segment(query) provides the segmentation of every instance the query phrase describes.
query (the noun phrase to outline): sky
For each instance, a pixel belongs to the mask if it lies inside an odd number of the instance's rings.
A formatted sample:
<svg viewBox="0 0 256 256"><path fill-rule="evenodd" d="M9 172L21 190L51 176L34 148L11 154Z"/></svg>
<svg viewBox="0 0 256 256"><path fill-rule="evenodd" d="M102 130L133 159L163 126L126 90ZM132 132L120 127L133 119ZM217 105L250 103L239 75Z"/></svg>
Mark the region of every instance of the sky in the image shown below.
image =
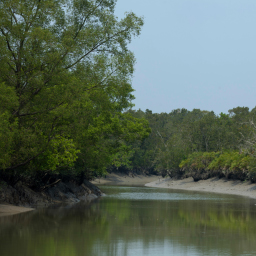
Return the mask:
<svg viewBox="0 0 256 256"><path fill-rule="evenodd" d="M132 11L138 16L143 16L145 24L142 29L141 35L133 40L129 48L135 55L137 61L132 84L135 90L134 94L136 98L134 102L135 108L143 110L150 109L155 113L170 112L174 109L183 108L190 110L197 108L204 110L213 111L217 114L222 112L227 113L229 109L246 106L251 109L256 106L256 0L160 0L156 1L150 0L118 0L115 13L118 18L124 17L124 13Z"/></svg>

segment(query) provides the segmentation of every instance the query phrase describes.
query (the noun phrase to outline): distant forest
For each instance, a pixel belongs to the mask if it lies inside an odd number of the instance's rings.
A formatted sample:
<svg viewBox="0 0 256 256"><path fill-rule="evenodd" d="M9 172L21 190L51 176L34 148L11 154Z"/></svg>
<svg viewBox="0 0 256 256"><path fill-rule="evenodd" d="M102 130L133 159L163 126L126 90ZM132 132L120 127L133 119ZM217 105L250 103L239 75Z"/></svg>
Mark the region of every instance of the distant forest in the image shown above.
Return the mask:
<svg viewBox="0 0 256 256"><path fill-rule="evenodd" d="M143 172L148 173L162 173L163 176L169 175L178 178L192 176L195 181L215 176L221 177L234 178L242 180L249 179L254 182L256 175L255 147L256 145L256 126L254 122L256 119L256 107L250 111L248 107L238 107L230 110L228 114L222 113L218 115L211 111L203 111L197 108L190 112L186 109L176 109L169 113L153 113L148 109L144 112L141 110L129 110L130 114L137 118L143 118L147 120L151 129L150 135L142 141L130 144L133 151L132 155L126 164L117 169L123 171L132 170L139 173Z"/></svg>

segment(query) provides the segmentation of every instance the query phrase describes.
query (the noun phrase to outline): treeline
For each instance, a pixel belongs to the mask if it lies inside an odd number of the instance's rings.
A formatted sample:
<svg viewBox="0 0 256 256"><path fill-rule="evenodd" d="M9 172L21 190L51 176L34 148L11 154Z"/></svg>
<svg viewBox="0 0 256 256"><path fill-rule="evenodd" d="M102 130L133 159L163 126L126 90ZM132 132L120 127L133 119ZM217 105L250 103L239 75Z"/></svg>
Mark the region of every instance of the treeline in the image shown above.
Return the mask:
<svg viewBox="0 0 256 256"><path fill-rule="evenodd" d="M53 176L81 176L89 179L95 175L102 175L108 166L126 162L131 150L128 144L141 140L150 134L150 129L146 120L137 118L130 113L124 111L132 107L133 91L131 84L135 59L133 53L128 50L128 45L132 38L139 35L143 24L142 18L138 17L133 13L127 13L123 19L118 20L114 13L116 0L64 0L60 1L50 0L9 0L0 2L0 178L13 184L20 180L35 184L54 182Z"/></svg>
<svg viewBox="0 0 256 256"><path fill-rule="evenodd" d="M237 178L242 180L247 179L254 181L256 170L255 154L256 136L256 127L253 120L256 120L256 107L250 111L248 107L239 107L229 110L228 114L221 113L219 116L213 112L197 110L189 111L185 109L176 109L169 113L164 113L158 114L148 110L144 112L140 110L136 111L132 110L128 112L137 118L144 118L148 120L152 131L150 135L141 142L133 143L134 154L130 159L130 165L128 168L142 172L147 172L151 173L157 171L165 175L169 175L173 177L182 177L193 176L195 180L204 179L214 176L223 176Z"/></svg>

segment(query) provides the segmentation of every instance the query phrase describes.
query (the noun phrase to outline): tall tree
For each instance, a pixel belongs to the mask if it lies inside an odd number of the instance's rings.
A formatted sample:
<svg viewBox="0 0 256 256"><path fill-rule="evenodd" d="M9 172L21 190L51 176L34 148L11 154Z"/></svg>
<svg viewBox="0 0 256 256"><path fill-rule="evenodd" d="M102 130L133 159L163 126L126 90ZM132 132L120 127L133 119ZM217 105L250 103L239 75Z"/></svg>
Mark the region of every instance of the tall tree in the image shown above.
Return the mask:
<svg viewBox="0 0 256 256"><path fill-rule="evenodd" d="M126 14L125 18L118 21L114 14L116 0L2 0L0 4L0 74L1 90L8 91L14 103L8 105L8 109L1 115L7 120L6 126L13 141L8 150L8 160L3 161L0 167L9 170L14 170L18 168L35 169L39 168L48 169L55 169L61 166L67 166L75 162L80 152L84 152L84 148L93 148L100 140L105 139L104 134L121 134L135 131L115 127L118 118L120 127L124 117L121 113L122 110L131 106L132 92L130 81L133 71L134 57L127 47L133 36L139 35L144 21L133 13ZM141 132L145 127L139 125Z"/></svg>

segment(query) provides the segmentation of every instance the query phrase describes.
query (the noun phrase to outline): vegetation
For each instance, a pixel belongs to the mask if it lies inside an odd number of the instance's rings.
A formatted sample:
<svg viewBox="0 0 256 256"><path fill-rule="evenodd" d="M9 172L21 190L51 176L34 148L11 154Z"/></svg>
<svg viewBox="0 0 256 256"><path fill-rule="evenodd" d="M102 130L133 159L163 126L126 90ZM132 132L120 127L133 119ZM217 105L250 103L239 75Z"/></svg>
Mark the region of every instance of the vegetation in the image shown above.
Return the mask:
<svg viewBox="0 0 256 256"><path fill-rule="evenodd" d="M197 180L215 175L254 180L256 163L255 158L256 135L253 120L256 114L256 109L250 110L245 107L237 107L224 114L217 115L209 111L177 109L169 113L155 114L151 111L131 110L133 99L131 81L135 59L133 53L128 50L128 44L132 38L140 34L144 21L133 13L128 13L123 20L118 20L114 14L116 0L6 0L0 1L0 167L2 180L14 183L21 179L32 183L49 182L49 175L71 176L90 179L94 176L104 175L106 170L133 171L150 173L161 172L165 175L181 177L191 175Z"/></svg>
<svg viewBox="0 0 256 256"><path fill-rule="evenodd" d="M114 16L115 0L4 0L0 2L0 157L1 176L14 182L21 179L41 180L47 174L80 175L90 177L95 173L101 174L105 172L106 167L123 159L130 154L131 148L126 144L137 141L147 137L150 131L146 120L133 117L130 113L123 112L133 106L131 102L133 99L131 81L135 59L133 53L128 50L127 46L133 37L139 35L144 21L133 13L127 13L124 19L119 20Z"/></svg>
<svg viewBox="0 0 256 256"><path fill-rule="evenodd" d="M194 180L198 180L203 177L203 178L207 178L216 176L243 180L248 179L255 182L255 175L256 173L254 169L255 161L253 157L244 152L240 153L235 151L220 153L222 152L200 152L194 153L189 155L187 159L182 161L179 166L183 172L189 174L194 177Z"/></svg>
<svg viewBox="0 0 256 256"><path fill-rule="evenodd" d="M215 176L240 179L242 180L249 179L254 182L255 181L256 167L255 157L256 133L253 121L255 118L255 109L250 110L246 107L239 107L229 110L229 114L223 114L217 115L213 112L197 110L189 111L185 109L177 109L168 114L167 113L155 114L148 110L144 112L140 110L136 111L128 110L134 117L147 119L152 130L151 134L141 142L131 144L134 149L134 153L131 159L130 169L134 169L140 172L162 172L163 176L168 175L172 177L186 177L191 176L196 180L205 179Z"/></svg>

